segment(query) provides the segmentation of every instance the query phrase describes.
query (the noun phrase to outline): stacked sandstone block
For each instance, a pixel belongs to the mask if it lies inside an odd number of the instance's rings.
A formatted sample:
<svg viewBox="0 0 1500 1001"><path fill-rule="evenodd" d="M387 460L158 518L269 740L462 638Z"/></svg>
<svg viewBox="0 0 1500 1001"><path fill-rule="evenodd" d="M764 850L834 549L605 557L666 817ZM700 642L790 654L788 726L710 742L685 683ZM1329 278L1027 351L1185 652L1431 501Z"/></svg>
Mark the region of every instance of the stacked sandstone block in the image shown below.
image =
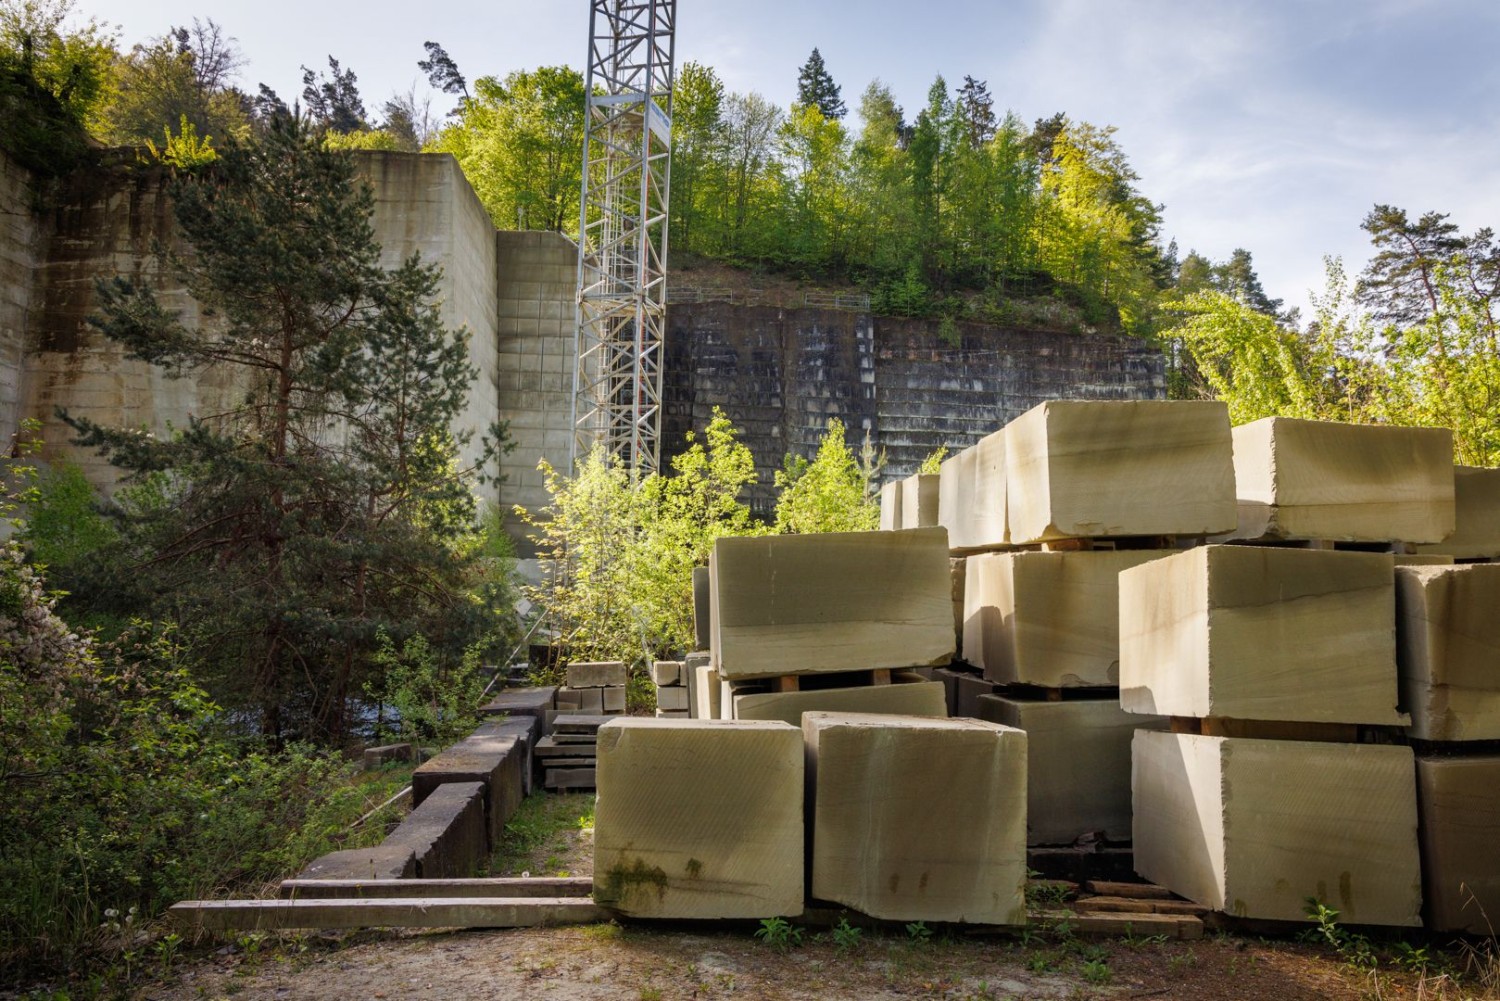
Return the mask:
<svg viewBox="0 0 1500 1001"><path fill-rule="evenodd" d="M682 661L655 661L650 669L656 695L656 716L660 718L685 718L690 716L690 693L687 681L686 664Z"/></svg>
<svg viewBox="0 0 1500 1001"><path fill-rule="evenodd" d="M556 701L559 708L569 708L592 714L616 714L625 712L628 672L622 661L603 662L577 662L569 664L566 669L567 684L557 691Z"/></svg>
<svg viewBox="0 0 1500 1001"><path fill-rule="evenodd" d="M1030 843L1066 845L1087 834L1121 841L1130 838L1130 741L1136 729L1165 726L1165 720L1127 715L1119 705L1118 577L1121 571L1169 554L1165 546L1236 526L1231 434L1226 407L1215 403L1063 401L1041 405L944 463L939 516L965 560L961 649L965 661L979 673L947 675L958 715L972 715L1024 729L1030 737Z"/></svg>
<svg viewBox="0 0 1500 1001"><path fill-rule="evenodd" d="M630 916L676 919L793 917L802 914L808 895L887 920L1016 924L1024 922L1026 736L1017 730L977 721L809 711L799 729L779 720L619 719L600 729L594 900Z"/></svg>

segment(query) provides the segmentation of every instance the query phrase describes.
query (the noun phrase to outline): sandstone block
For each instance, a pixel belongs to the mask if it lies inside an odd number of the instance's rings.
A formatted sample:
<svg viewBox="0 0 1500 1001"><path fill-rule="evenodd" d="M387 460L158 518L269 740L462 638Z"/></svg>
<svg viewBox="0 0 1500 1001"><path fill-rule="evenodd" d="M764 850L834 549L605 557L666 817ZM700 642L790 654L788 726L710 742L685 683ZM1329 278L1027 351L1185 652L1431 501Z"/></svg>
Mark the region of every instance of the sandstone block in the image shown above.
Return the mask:
<svg viewBox="0 0 1500 1001"><path fill-rule="evenodd" d="M362 760L363 766L366 770L378 768L384 765L396 762L413 762L416 756L413 746L409 743L397 743L363 749Z"/></svg>
<svg viewBox="0 0 1500 1001"><path fill-rule="evenodd" d="M901 528L908 529L935 527L938 523L939 485L940 474L914 474L901 481Z"/></svg>
<svg viewBox="0 0 1500 1001"><path fill-rule="evenodd" d="M611 687L597 690L602 693L602 712L607 713L623 713L626 708L626 689L622 687Z"/></svg>
<svg viewBox="0 0 1500 1001"><path fill-rule="evenodd" d="M1003 429L987 436L975 445L946 460L941 467L938 523L948 529L951 549L962 552L980 551L1005 545L1009 541L1006 522L1007 502L1005 434Z"/></svg>
<svg viewBox="0 0 1500 1001"><path fill-rule="evenodd" d="M800 726L804 712L813 711L853 712L946 718L948 714L943 684L933 681L918 681L907 683L819 689L793 692L736 695L733 700L735 719L780 720L794 726Z"/></svg>
<svg viewBox="0 0 1500 1001"><path fill-rule="evenodd" d="M904 527L902 521L903 480L895 480L882 485L880 492L880 517L879 528L883 531L899 530Z"/></svg>
<svg viewBox="0 0 1500 1001"><path fill-rule="evenodd" d="M406 816L386 840L387 844L407 846L416 859L416 877L426 879L455 879L474 875L489 853L485 817L486 788L481 782L445 784L435 790Z"/></svg>
<svg viewBox="0 0 1500 1001"><path fill-rule="evenodd" d="M1101 831L1107 839L1123 841L1131 838L1131 742L1136 729L1165 729L1168 720L1123 712L1116 697L1057 701L1020 700L1002 695L982 695L978 700L978 718L1023 730L1027 735L1028 843L1034 845L1072 845L1081 835Z"/></svg>
<svg viewBox="0 0 1500 1001"><path fill-rule="evenodd" d="M682 683L682 661L654 661L651 668L651 677L654 684L658 686L675 686Z"/></svg>
<svg viewBox="0 0 1500 1001"><path fill-rule="evenodd" d="M983 670L987 678L999 683L1058 687L1119 686L1119 572L1173 554L1162 549L1076 552L1032 552L975 555L968 558L965 588L964 648L966 660Z"/></svg>
<svg viewBox="0 0 1500 1001"><path fill-rule="evenodd" d="M625 665L617 660L610 662L582 662L570 663L566 668L567 685L568 689L582 689L612 687L624 687L627 682L627 673Z"/></svg>
<svg viewBox="0 0 1500 1001"><path fill-rule="evenodd" d="M675 686L657 688L657 708L664 710L673 710L686 712L689 706L688 691L685 687Z"/></svg>
<svg viewBox="0 0 1500 1001"><path fill-rule="evenodd" d="M978 719L979 715L979 699L983 696L994 694L997 689L996 684L981 677L966 673L958 673L956 680L955 709L953 716Z"/></svg>
<svg viewBox="0 0 1500 1001"><path fill-rule="evenodd" d="M595 827L594 900L631 917L680 918L762 918L800 915L804 904L803 753L799 730L779 722L629 718L614 720L599 727Z"/></svg>
<svg viewBox="0 0 1500 1001"><path fill-rule="evenodd" d="M1125 570L1120 575L1120 701L1126 711L1161 715L1279 721L1397 725L1409 722L1398 709L1394 619L1394 564L1387 554L1219 545L1196 548Z"/></svg>
<svg viewBox="0 0 1500 1001"><path fill-rule="evenodd" d="M1268 417L1233 429L1234 459L1240 522L1234 534L1237 538L1320 539L1346 541L1440 543L1455 530L1452 433L1446 429L1362 425Z"/></svg>
<svg viewBox="0 0 1500 1001"><path fill-rule="evenodd" d="M1074 537L1190 535L1232 531L1236 523L1234 473L1227 406L1208 401L1054 401L1038 405L1005 428L1008 537L1017 545Z"/></svg>
<svg viewBox="0 0 1500 1001"><path fill-rule="evenodd" d="M695 645L698 650L707 651L711 644L709 587L709 567L694 567L692 576L693 594L693 606Z"/></svg>
<svg viewBox="0 0 1500 1001"><path fill-rule="evenodd" d="M491 845L499 843L505 824L519 806L524 790L523 769L528 758L526 747L522 739L515 736L473 736L450 747L417 768L413 774L413 806L417 807L443 784L479 782L486 788L486 823Z"/></svg>
<svg viewBox="0 0 1500 1001"><path fill-rule="evenodd" d="M541 717L546 710L554 708L558 689L553 685L543 687L508 689L501 692L490 701L480 708L480 713L487 715L497 715L504 714L512 716L523 715L537 717Z"/></svg>
<svg viewBox="0 0 1500 1001"><path fill-rule="evenodd" d="M1396 570L1398 660L1402 705L1413 717L1408 734L1418 739L1440 741L1500 740L1500 564L1468 564L1455 566L1401 567Z"/></svg>
<svg viewBox="0 0 1500 1001"><path fill-rule="evenodd" d="M812 896L845 905L882 920L1018 924L1025 923L1024 888L1027 876L1025 838L1027 737L1018 730L975 720L951 720L849 713L808 712L803 718L812 818Z"/></svg>
<svg viewBox="0 0 1500 1001"><path fill-rule="evenodd" d="M962 640L964 609L964 595L966 582L967 564L966 558L957 557L949 559L954 619L956 654L962 656Z"/></svg>
<svg viewBox="0 0 1500 1001"><path fill-rule="evenodd" d="M1312 896L1339 910L1341 923L1415 927L1421 922L1422 886L1417 844L1416 780L1411 749L1395 746L1249 739L1138 731L1133 743L1133 840L1136 871L1150 880L1216 910L1246 918L1305 921L1305 899Z"/></svg>
<svg viewBox="0 0 1500 1001"><path fill-rule="evenodd" d="M1454 470L1455 530L1448 538L1438 543L1418 546L1417 553L1437 553L1459 558L1500 558L1500 469L1478 467L1456 466Z"/></svg>
<svg viewBox="0 0 1500 1001"><path fill-rule="evenodd" d="M899 531L718 539L712 560L713 652L715 665L724 679L739 679L797 674L905 667L948 662L954 651L951 588L946 531L940 528Z"/></svg>
<svg viewBox="0 0 1500 1001"><path fill-rule="evenodd" d="M1419 757L1416 763L1428 929L1441 932L1465 932L1491 937L1500 923L1500 853L1496 846L1496 832L1500 830L1500 754L1490 753L1469 757Z"/></svg>

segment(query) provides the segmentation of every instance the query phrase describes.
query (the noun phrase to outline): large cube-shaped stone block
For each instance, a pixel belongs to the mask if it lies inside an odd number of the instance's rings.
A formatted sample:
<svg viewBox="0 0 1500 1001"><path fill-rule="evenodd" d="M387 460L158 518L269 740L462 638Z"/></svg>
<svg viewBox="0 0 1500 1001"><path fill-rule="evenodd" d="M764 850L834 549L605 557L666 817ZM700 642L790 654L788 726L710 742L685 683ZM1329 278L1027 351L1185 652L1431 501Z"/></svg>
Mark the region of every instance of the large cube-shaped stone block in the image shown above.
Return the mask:
<svg viewBox="0 0 1500 1001"><path fill-rule="evenodd" d="M1395 660L1394 564L1386 554L1221 545L1196 548L1123 571L1120 575L1120 699L1126 711L1175 716L1386 725L1406 724L1407 717L1399 712Z"/></svg>
<svg viewBox="0 0 1500 1001"><path fill-rule="evenodd" d="M1071 845L1082 835L1101 831L1108 840L1128 840L1131 836L1131 742L1136 729L1165 729L1166 718L1125 713L1115 698L1054 701L1021 700L1001 695L980 696L978 718L1026 731L1028 746L1028 842L1033 845Z"/></svg>
<svg viewBox="0 0 1500 1001"><path fill-rule="evenodd" d="M1058 687L1119 686L1118 578L1121 571L1171 554L1167 550L1104 550L1081 552L1030 552L975 555L967 558L963 649L966 661L980 667L992 681Z"/></svg>
<svg viewBox="0 0 1500 1001"><path fill-rule="evenodd" d="M897 480L882 484L880 492L880 515L879 528L883 531L897 530L903 528L902 519L903 481Z"/></svg>
<svg viewBox="0 0 1500 1001"><path fill-rule="evenodd" d="M779 720L798 727L805 712L820 711L872 713L947 718L948 714L944 686L939 681L919 681L907 683L819 689L790 692L735 695L733 701L735 719Z"/></svg>
<svg viewBox="0 0 1500 1001"><path fill-rule="evenodd" d="M713 652L715 665L723 678L732 680L785 675L916 666L948 662L954 651L950 570L946 532L940 528L885 532L841 533L718 539L712 561Z"/></svg>
<svg viewBox="0 0 1500 1001"><path fill-rule="evenodd" d="M1037 406L1008 425L1005 431L1008 536L1017 545L1074 537L1194 535L1232 531L1236 523L1234 476L1227 406L1209 401L1053 401Z"/></svg>
<svg viewBox="0 0 1500 1001"><path fill-rule="evenodd" d="M1428 928L1442 932L1467 932L1492 937L1500 923L1500 851L1497 847L1497 834L1500 830L1500 755L1494 752L1472 756L1456 757L1425 756L1417 758L1417 777L1421 826L1421 841Z"/></svg>
<svg viewBox="0 0 1500 1001"><path fill-rule="evenodd" d="M781 722L628 718L609 721L598 730L594 855L594 900L632 918L763 918L800 915L804 901L804 760L800 730Z"/></svg>
<svg viewBox="0 0 1500 1001"><path fill-rule="evenodd" d="M1234 463L1239 505L1239 525L1234 534L1239 538L1320 539L1343 541L1439 543L1453 532L1455 523L1452 435L1448 429L1361 425L1283 418L1267 418L1234 428Z"/></svg>
<svg viewBox="0 0 1500 1001"><path fill-rule="evenodd" d="M1440 741L1500 740L1500 564L1466 564L1451 566L1398 567L1396 572L1398 657L1402 705L1413 717L1408 733L1415 738Z"/></svg>
<svg viewBox="0 0 1500 1001"><path fill-rule="evenodd" d="M939 500L939 523L948 529L951 549L962 552L979 551L1005 545L1008 540L1006 523L1005 434L1003 429L992 433L973 446L948 459L942 464Z"/></svg>
<svg viewBox="0 0 1500 1001"><path fill-rule="evenodd" d="M901 481L901 528L907 529L935 527L938 523L939 487L940 474L914 474Z"/></svg>
<svg viewBox="0 0 1500 1001"><path fill-rule="evenodd" d="M1476 467L1456 466L1454 470L1455 531L1442 542L1417 546L1417 552L1443 554L1458 558L1500 558L1500 469Z"/></svg>
<svg viewBox="0 0 1500 1001"><path fill-rule="evenodd" d="M803 716L812 803L812 897L845 905L882 920L1024 924L1026 767L1026 736L1018 730L976 720L951 720L860 714L810 712Z"/></svg>
<svg viewBox="0 0 1500 1001"><path fill-rule="evenodd" d="M1314 897L1339 911L1342 923L1412 927L1421 924L1422 886L1418 851L1415 767L1410 747L1252 739L1136 731L1133 747L1133 844L1136 872L1168 889L1220 911L1245 918L1306 921L1306 898Z"/></svg>

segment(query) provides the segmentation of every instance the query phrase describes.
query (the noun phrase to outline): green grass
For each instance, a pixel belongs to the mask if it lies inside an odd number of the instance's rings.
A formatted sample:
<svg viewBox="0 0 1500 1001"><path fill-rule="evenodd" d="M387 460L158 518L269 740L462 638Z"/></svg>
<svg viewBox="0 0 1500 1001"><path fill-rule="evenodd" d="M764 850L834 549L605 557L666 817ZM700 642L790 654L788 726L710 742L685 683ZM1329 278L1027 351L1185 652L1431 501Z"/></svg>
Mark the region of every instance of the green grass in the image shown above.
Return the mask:
<svg viewBox="0 0 1500 1001"><path fill-rule="evenodd" d="M550 875L560 861L557 854L568 850L569 840L565 834L592 828L594 823L595 795L591 793L552 793L538 790L524 800L514 817L506 825L504 835L490 861L490 872L499 875L528 871L536 875Z"/></svg>

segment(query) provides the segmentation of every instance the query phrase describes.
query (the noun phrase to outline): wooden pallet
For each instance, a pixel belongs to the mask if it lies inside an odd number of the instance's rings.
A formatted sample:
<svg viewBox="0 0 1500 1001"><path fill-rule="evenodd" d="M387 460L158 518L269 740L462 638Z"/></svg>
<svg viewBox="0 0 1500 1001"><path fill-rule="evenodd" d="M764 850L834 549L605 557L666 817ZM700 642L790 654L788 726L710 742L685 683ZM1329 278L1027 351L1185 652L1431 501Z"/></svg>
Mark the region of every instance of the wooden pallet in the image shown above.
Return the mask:
<svg viewBox="0 0 1500 1001"><path fill-rule="evenodd" d="M1223 737L1339 743L1406 743L1402 728L1398 726L1355 724L1245 720L1220 717L1175 717L1170 717L1170 726L1173 733Z"/></svg>
<svg viewBox="0 0 1500 1001"><path fill-rule="evenodd" d="M1131 536L1061 539L1012 547L1012 551L1028 552L1061 552L1184 549L1204 544L1206 536L1167 535Z"/></svg>

